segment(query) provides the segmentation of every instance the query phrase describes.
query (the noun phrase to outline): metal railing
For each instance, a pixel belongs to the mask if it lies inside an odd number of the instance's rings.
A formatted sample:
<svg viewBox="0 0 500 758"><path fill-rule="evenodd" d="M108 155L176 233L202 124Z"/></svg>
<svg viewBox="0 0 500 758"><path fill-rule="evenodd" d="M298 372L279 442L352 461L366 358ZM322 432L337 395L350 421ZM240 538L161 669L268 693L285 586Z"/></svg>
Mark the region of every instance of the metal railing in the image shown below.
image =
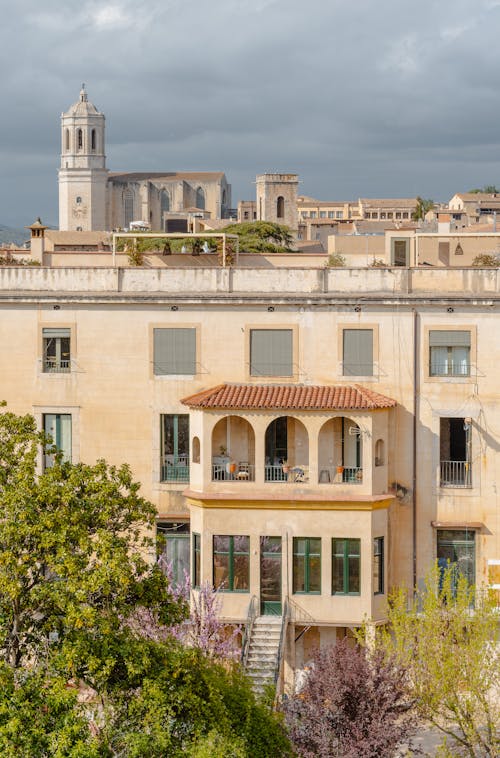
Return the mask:
<svg viewBox="0 0 500 758"><path fill-rule="evenodd" d="M179 456L177 459L170 455L168 458L163 460L161 467L161 481L178 482L189 482L189 464L187 456Z"/></svg>
<svg viewBox="0 0 500 758"><path fill-rule="evenodd" d="M471 463L468 461L440 461L440 487L457 487L468 488L472 487L471 474Z"/></svg>
<svg viewBox="0 0 500 758"><path fill-rule="evenodd" d="M63 359L59 360L55 359L45 358L43 361L43 373L67 373L71 371L71 359Z"/></svg>
<svg viewBox="0 0 500 758"><path fill-rule="evenodd" d="M353 484L362 484L363 478L363 471L362 467L345 467L339 466L337 467L327 466L325 467L321 467L318 473L318 483L321 484L331 483L336 484L348 483Z"/></svg>
<svg viewBox="0 0 500 758"><path fill-rule="evenodd" d="M254 622L257 617L259 608L259 601L256 595L252 595L248 607L247 618L245 624L242 642L241 663L244 668L246 667L252 630Z"/></svg>
<svg viewBox="0 0 500 758"><path fill-rule="evenodd" d="M234 464L212 464L212 481L255 481L255 466L252 464Z"/></svg>
<svg viewBox="0 0 500 758"><path fill-rule="evenodd" d="M289 466L281 464L279 465L271 465L265 464L265 482L284 482L293 483L308 482L309 478L309 469L307 465L301 465Z"/></svg>
<svg viewBox="0 0 500 758"><path fill-rule="evenodd" d="M285 598L283 609L279 645L275 673L275 686L277 685L279 680L283 663L284 653L286 642L286 634L290 613L288 598Z"/></svg>

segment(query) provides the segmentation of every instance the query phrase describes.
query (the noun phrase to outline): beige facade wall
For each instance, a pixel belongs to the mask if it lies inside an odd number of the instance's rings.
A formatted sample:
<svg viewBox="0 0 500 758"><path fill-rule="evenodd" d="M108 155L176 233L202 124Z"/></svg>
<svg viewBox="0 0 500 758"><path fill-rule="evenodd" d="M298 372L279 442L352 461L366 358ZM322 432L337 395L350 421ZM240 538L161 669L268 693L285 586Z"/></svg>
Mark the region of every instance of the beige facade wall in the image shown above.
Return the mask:
<svg viewBox="0 0 500 758"><path fill-rule="evenodd" d="M372 262L374 258L386 260L385 255L385 239L383 235L330 235L328 238L328 253L331 255L338 253L345 257L347 266L364 267L369 266Z"/></svg>
<svg viewBox="0 0 500 758"><path fill-rule="evenodd" d="M321 626L348 627L362 622L365 614L376 621L383 619L383 598L374 597L371 586L373 537L385 537L387 587L413 582L413 548L416 544L416 578L420 582L436 556L438 530L466 530L474 536L474 575L477 582L489 581L490 561L500 559L500 526L496 491L499 478L498 339L497 335L500 276L497 270L457 269L408 269L194 268L0 268L0 396L15 413L33 412L41 424L44 413L72 414L72 459L92 462L102 456L112 463L129 462L144 496L152 500L163 518L191 520L202 536L203 579L212 580L211 537L215 534L247 534L251 541L251 585L249 592L224 594L224 612L228 618L245 619L251 594L258 590L258 537L280 536L289 543L283 551L283 595L292 577L290 546L294 536L322 538L321 594L290 598ZM293 329L293 384L359 384L398 401L394 409L371 411L322 412L287 409L276 411L190 411L181 399L224 382L257 384L283 382L282 378L249 375L249 328ZM190 414L191 438L200 439L200 463L191 462L190 507L184 494L188 482L162 481L161 414ZM154 372L153 328L193 328L196 332L196 369L193 375L158 376ZM275 417L285 415L294 421L289 460L306 471L303 481L264 481L265 429ZM331 538L348 537L361 540L362 591L357 597L331 597ZM430 334L439 330L469 334L470 352L466 371L453 375L431 375ZM450 418L470 429L467 482L442 484L443 429ZM358 423L362 440L362 478L348 483L335 478L340 415ZM237 417L229 450L237 461L248 460L255 468L255 480L212 480L212 463L221 450L220 425L228 415ZM343 364L343 333L343 329L372 331L373 364L370 376L346 376ZM71 364L68 372L48 373L43 370L43 329L57 327L71 330ZM376 450L379 439L385 441L383 456ZM414 430L417 467L413 472Z"/></svg>

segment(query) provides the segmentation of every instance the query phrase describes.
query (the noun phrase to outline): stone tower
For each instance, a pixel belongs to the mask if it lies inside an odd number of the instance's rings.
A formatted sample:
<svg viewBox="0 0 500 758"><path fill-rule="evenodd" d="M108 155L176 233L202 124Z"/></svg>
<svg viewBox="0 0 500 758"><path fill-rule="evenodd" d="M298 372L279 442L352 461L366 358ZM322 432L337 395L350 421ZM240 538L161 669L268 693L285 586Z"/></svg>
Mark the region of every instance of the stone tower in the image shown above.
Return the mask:
<svg viewBox="0 0 500 758"><path fill-rule="evenodd" d="M61 164L59 172L59 230L74 230L89 231L106 229L106 193L108 174L105 163L105 118L89 100L83 84L79 100L61 115Z"/></svg>
<svg viewBox="0 0 500 758"><path fill-rule="evenodd" d="M287 225L296 233L298 227L297 208L298 174L257 174L256 181L256 189L257 219Z"/></svg>

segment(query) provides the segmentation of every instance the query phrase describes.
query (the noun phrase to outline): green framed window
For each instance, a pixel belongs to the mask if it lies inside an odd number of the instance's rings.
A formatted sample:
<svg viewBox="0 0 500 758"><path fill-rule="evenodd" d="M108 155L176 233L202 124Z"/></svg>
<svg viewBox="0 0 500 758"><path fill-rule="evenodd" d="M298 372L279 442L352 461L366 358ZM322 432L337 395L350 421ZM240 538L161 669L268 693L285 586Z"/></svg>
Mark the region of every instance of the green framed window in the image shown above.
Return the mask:
<svg viewBox="0 0 500 758"><path fill-rule="evenodd" d="M297 537L293 539L293 593L321 594L321 538L303 538Z"/></svg>
<svg viewBox="0 0 500 758"><path fill-rule="evenodd" d="M360 539L332 538L332 594L356 595L360 595L360 573L361 543Z"/></svg>
<svg viewBox="0 0 500 758"><path fill-rule="evenodd" d="M384 594L385 589L384 588L384 537L378 537L373 539L373 594Z"/></svg>
<svg viewBox="0 0 500 758"><path fill-rule="evenodd" d="M189 482L189 414L161 414L161 481Z"/></svg>
<svg viewBox="0 0 500 758"><path fill-rule="evenodd" d="M192 539L192 586L198 589L201 585L201 535L193 532Z"/></svg>
<svg viewBox="0 0 500 758"><path fill-rule="evenodd" d="M224 591L237 592L248 592L249 588L249 537L244 535L213 535L213 582L215 588L220 588Z"/></svg>
<svg viewBox="0 0 500 758"><path fill-rule="evenodd" d="M189 536L189 524L184 522L158 521L157 524L157 555L161 560L160 564L163 569L169 572L174 586L182 586L186 578L189 574L189 553L190 549Z"/></svg>
<svg viewBox="0 0 500 758"><path fill-rule="evenodd" d="M155 375L196 375L196 330L193 326L188 328L157 328L153 329L154 353L153 365Z"/></svg>
<svg viewBox="0 0 500 758"><path fill-rule="evenodd" d="M72 419L71 414L60 414L48 413L43 415L43 426L45 433L51 437L53 443L62 454L63 460L71 462L72 456ZM47 453L44 457L44 467L48 468L54 465L54 455Z"/></svg>

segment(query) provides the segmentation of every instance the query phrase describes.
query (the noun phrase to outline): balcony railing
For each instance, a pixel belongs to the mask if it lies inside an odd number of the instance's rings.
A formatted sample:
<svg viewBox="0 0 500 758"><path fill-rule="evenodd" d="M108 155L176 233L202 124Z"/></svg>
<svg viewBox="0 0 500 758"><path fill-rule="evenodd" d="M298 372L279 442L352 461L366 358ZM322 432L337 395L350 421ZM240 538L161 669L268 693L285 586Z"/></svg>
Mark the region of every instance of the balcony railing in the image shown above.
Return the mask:
<svg viewBox="0 0 500 758"><path fill-rule="evenodd" d="M177 456L168 455L163 460L161 468L161 477L162 481L175 482L189 482L189 460L188 456Z"/></svg>
<svg viewBox="0 0 500 758"><path fill-rule="evenodd" d="M338 484L343 484L347 483L352 484L362 484L363 478L363 471L362 467L349 467L339 466L335 467L327 466L325 467L320 467L318 475L318 483L323 484L329 483Z"/></svg>
<svg viewBox="0 0 500 758"><path fill-rule="evenodd" d="M70 359L61 359L61 360L45 358L43 361L43 373L67 373L71 371L71 363Z"/></svg>
<svg viewBox="0 0 500 758"><path fill-rule="evenodd" d="M472 487L471 474L471 463L467 461L441 461L440 466L440 487L457 487L468 488Z"/></svg>
<svg viewBox="0 0 500 758"><path fill-rule="evenodd" d="M307 482L309 478L308 465L300 465L288 466L285 464L273 465L265 464L265 482L281 482L294 483Z"/></svg>
<svg viewBox="0 0 500 758"><path fill-rule="evenodd" d="M255 481L255 465L244 462L236 463L230 462L228 463L212 463L212 481Z"/></svg>

